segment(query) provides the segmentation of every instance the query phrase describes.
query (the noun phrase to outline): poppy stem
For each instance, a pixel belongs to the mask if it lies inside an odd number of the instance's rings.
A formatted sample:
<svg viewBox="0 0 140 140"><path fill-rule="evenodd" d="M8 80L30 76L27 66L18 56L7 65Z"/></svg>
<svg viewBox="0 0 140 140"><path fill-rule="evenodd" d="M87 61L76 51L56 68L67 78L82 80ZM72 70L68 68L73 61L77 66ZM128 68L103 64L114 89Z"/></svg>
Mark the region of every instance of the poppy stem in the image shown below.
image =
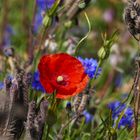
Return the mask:
<svg viewBox="0 0 140 140"><path fill-rule="evenodd" d="M52 95L52 100L51 104L52 110L53 110L55 103L56 90L55 90Z"/></svg>
<svg viewBox="0 0 140 140"><path fill-rule="evenodd" d="M57 107L57 106L60 102L60 100L55 99L56 91L54 91L52 96L51 109L50 109L54 114L55 112L55 111ZM46 137L46 140L48 140L49 136L49 135L51 128L55 122L54 120L53 124L50 125L49 123L48 125Z"/></svg>

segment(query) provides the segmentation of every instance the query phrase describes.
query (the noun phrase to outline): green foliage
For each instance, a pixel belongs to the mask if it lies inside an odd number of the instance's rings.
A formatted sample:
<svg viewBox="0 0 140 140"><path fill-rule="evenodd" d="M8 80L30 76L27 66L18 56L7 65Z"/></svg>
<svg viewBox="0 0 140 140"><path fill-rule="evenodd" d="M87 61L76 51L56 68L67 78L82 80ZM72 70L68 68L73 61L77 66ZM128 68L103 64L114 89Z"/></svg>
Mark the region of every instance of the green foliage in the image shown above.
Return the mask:
<svg viewBox="0 0 140 140"><path fill-rule="evenodd" d="M5 7L3 6L4 0L0 2L0 34L1 36L4 26L3 24L12 26L13 32L14 32L10 37L11 42L9 46L15 49L15 57L7 57L3 54L4 49L0 47L1 50L0 55L0 79L2 82L7 74L11 74L15 75L18 66L26 71L33 73L37 68L40 57L45 54L51 54L63 52L64 53L69 53L75 57L81 56L84 58L96 58L98 62L98 66L96 70L94 78L90 79L89 86L90 90L88 92L89 100L85 107L87 111L89 111L93 118L89 123L86 123L86 119L82 113L80 118L75 110L74 112L74 98L64 101L55 99L55 93L52 95L44 93L43 95L40 91L35 91L30 88L29 95L29 101L35 100L36 104L36 108L35 113L39 112L40 103L44 100L49 100L49 109L47 110L45 123L43 133L42 140L50 140L57 139L60 132L63 140L131 140L134 136L134 129L125 127L118 129L119 123L125 113L125 108L119 115L115 125L112 116L112 112L108 109L107 105L111 102L118 100L122 101L128 106L132 106L133 102L133 95L130 88L133 86L135 67L133 58L138 55L138 48L137 50L138 43L131 38L123 21L123 12L125 4L121 1L113 0L92 0L87 6L85 1L81 1L78 5L73 1L68 7L64 4L60 4L60 0L56 0L53 6L42 15L42 24L37 33L33 33L31 28L37 9L34 9L34 1L29 0L25 1L13 0L6 0L8 3L8 10L4 11ZM72 102L72 111L68 112L66 106L67 101ZM31 68L25 65L33 59L33 62ZM4 14L5 12L7 16L7 21L3 22ZM101 75L97 76L98 69L101 68ZM106 11L109 20L105 19L105 15ZM124 93L129 97L123 98ZM114 13L107 13L111 9ZM44 45L48 40L48 45ZM138 132L140 132L140 128L138 126ZM74 10L69 11L72 7ZM0 41L2 37L0 36Z"/></svg>

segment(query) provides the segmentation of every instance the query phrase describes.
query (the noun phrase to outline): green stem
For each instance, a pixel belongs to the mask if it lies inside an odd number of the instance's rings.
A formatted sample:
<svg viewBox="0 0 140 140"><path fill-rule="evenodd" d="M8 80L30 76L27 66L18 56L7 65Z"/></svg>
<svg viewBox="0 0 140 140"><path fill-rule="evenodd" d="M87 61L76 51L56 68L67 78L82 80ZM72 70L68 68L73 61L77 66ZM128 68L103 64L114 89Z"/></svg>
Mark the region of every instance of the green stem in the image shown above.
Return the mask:
<svg viewBox="0 0 140 140"><path fill-rule="evenodd" d="M88 31L86 35L80 40L76 46L75 52L75 56L79 55L78 54L78 51L81 43L87 38L91 30L91 24L87 15L85 11L84 14L86 18L88 25Z"/></svg>
<svg viewBox="0 0 140 140"><path fill-rule="evenodd" d="M54 91L52 95L51 108L51 110L54 110L56 101L55 99L56 91Z"/></svg>
<svg viewBox="0 0 140 140"><path fill-rule="evenodd" d="M45 140L48 140L49 138L50 128L52 128L48 125L47 131L46 138Z"/></svg>
<svg viewBox="0 0 140 140"><path fill-rule="evenodd" d="M61 51L62 49L63 39L61 38L65 38L65 34L67 30L66 31L66 27L63 27L61 32L59 36L58 34L59 38L59 42L58 43L59 47L58 45L59 49L57 49Z"/></svg>
<svg viewBox="0 0 140 140"><path fill-rule="evenodd" d="M33 64L33 70L34 72L37 64L37 58L40 56L41 52L41 47L42 43L44 40L45 34L46 36L47 29L50 25L51 21L51 17L53 17L55 13L60 2L60 0L56 0L54 4L50 10L48 12L46 16L48 16L48 17L47 21L48 19L47 24L46 22L43 28L43 31L41 37L41 39L39 45L39 49L34 59Z"/></svg>
<svg viewBox="0 0 140 140"><path fill-rule="evenodd" d="M117 120L115 127L115 130L117 130L119 123L122 118L124 114L126 109L124 109L120 114L118 119Z"/></svg>
<svg viewBox="0 0 140 140"><path fill-rule="evenodd" d="M33 66L33 71L35 71L37 63L37 60L41 53L41 47L44 37L46 33L47 27L44 27L41 37L41 38L39 45L38 49L39 47L39 49L34 59L33 64L34 68Z"/></svg>

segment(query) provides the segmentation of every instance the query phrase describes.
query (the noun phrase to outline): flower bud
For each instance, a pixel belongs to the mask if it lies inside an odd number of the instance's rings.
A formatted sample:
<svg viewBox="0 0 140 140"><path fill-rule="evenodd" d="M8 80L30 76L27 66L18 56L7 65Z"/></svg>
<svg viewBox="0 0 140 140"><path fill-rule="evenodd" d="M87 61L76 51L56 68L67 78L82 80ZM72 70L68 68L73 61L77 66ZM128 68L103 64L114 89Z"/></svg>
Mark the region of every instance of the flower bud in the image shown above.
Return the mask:
<svg viewBox="0 0 140 140"><path fill-rule="evenodd" d="M98 52L98 55L99 59L107 59L109 57L110 51L111 50L106 49L103 47L102 46Z"/></svg>
<svg viewBox="0 0 140 140"><path fill-rule="evenodd" d="M48 25L50 21L50 17L46 14L44 18L42 23L43 23L44 26L48 26Z"/></svg>
<svg viewBox="0 0 140 140"><path fill-rule="evenodd" d="M72 22L70 21L66 21L68 22L64 22L66 23L64 24L66 28L70 28L72 24Z"/></svg>

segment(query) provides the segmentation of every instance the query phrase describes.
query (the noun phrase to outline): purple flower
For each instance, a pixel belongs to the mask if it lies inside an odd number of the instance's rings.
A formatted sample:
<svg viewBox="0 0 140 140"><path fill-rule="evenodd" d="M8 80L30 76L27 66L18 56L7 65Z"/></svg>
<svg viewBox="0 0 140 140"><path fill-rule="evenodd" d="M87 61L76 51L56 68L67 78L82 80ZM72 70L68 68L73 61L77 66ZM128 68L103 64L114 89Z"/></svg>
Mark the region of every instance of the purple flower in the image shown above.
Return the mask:
<svg viewBox="0 0 140 140"><path fill-rule="evenodd" d="M108 23L111 23L113 21L114 15L114 10L110 9L108 9L104 12L103 17L104 21Z"/></svg>
<svg viewBox="0 0 140 140"><path fill-rule="evenodd" d="M4 83L2 82L0 82L0 89L1 91L4 87Z"/></svg>
<svg viewBox="0 0 140 140"><path fill-rule="evenodd" d="M85 121L86 123L90 123L94 118L95 117L86 110L83 112L84 118L85 116Z"/></svg>
<svg viewBox="0 0 140 140"><path fill-rule="evenodd" d="M123 78L122 74L117 74L115 78L115 82L114 80L115 87L119 88L120 86L121 88Z"/></svg>
<svg viewBox="0 0 140 140"><path fill-rule="evenodd" d="M112 113L113 120L117 115L118 115L125 109L126 105L121 103L122 102L116 101L111 103L107 106L111 109Z"/></svg>
<svg viewBox="0 0 140 140"><path fill-rule="evenodd" d="M42 14L41 16L41 11L38 11L35 16L34 28L34 32L37 33L42 24L43 18Z"/></svg>
<svg viewBox="0 0 140 140"><path fill-rule="evenodd" d="M132 108L128 107L125 112L125 113L121 119L118 126L119 130L121 127L126 127L124 126L131 128L133 126L134 120L133 116L133 112Z"/></svg>
<svg viewBox="0 0 140 140"><path fill-rule="evenodd" d="M41 27L43 19L43 13L44 13L49 9L51 8L55 1L56 0L36 0L36 1L38 7L37 12L35 16L34 28L34 32L37 33L39 28Z"/></svg>
<svg viewBox="0 0 140 140"><path fill-rule="evenodd" d="M122 111L125 111L124 114L121 119L118 125L119 130L121 127L127 127L131 128L133 124L134 120L134 117L132 108L126 106L126 104L124 104L118 101L117 101L110 103L108 106L112 112L112 117L115 123L116 121L119 117Z"/></svg>
<svg viewBox="0 0 140 140"><path fill-rule="evenodd" d="M4 41L3 39L4 42L3 43L4 47L9 47L11 44L11 36L15 34L13 29L9 24L6 28L5 32L4 33Z"/></svg>
<svg viewBox="0 0 140 140"><path fill-rule="evenodd" d="M38 6L40 10L45 11L50 8L51 8L55 1L56 0L36 0L37 6Z"/></svg>
<svg viewBox="0 0 140 140"><path fill-rule="evenodd" d="M101 68L99 68L97 74L96 71L98 66L98 63L95 59L91 58L90 59L88 58L82 59L84 58L79 57L78 56L79 62L80 60L83 65L85 69L85 72L91 79L94 78L96 72L97 75L95 76L98 76L101 72Z"/></svg>
<svg viewBox="0 0 140 140"><path fill-rule="evenodd" d="M33 75L32 88L38 91L45 92L45 90L41 84L40 81L39 76L39 72L37 70L36 73L35 71Z"/></svg>

